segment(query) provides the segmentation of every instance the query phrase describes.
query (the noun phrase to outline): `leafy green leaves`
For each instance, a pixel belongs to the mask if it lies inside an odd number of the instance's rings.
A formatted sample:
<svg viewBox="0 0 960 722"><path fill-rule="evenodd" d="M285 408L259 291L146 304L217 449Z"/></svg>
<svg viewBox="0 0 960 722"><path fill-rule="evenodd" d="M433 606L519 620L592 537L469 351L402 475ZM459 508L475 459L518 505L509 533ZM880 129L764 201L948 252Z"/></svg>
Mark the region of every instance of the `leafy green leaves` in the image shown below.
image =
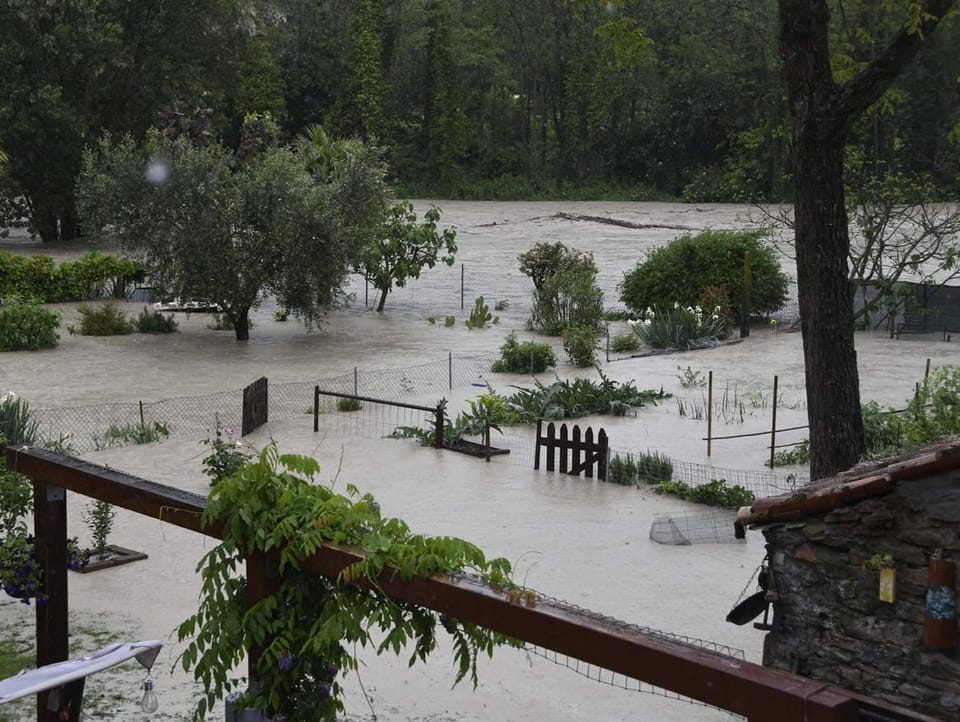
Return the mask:
<svg viewBox="0 0 960 722"><path fill-rule="evenodd" d="M416 536L402 520L382 517L377 500L349 485L345 496L312 481L319 472L318 462L308 457L280 453L273 442L262 450L256 460L220 482L211 490L202 523L221 525L224 541L204 556L198 567L203 581L198 611L178 627L179 640L190 640L179 661L207 690L194 713L199 720L221 697L242 683L232 673L250 649L259 649L258 690L247 694L241 703L284 715L291 721L333 720L343 708L338 674L357 667L356 648L376 645L377 654L389 651L398 654L412 645L410 664L425 659L436 648L436 613L413 604L389 598L376 582L387 570L404 579L435 574L473 572L497 588L509 586L510 564L504 559L487 560L480 548L458 538ZM453 626L458 681L468 675L476 683L476 656L510 640L471 624ZM279 552L280 582L276 591L251 606L246 581L240 574L244 559L258 552ZM353 547L362 551L365 558L345 568L336 580L302 570L303 562L328 543Z"/></svg>

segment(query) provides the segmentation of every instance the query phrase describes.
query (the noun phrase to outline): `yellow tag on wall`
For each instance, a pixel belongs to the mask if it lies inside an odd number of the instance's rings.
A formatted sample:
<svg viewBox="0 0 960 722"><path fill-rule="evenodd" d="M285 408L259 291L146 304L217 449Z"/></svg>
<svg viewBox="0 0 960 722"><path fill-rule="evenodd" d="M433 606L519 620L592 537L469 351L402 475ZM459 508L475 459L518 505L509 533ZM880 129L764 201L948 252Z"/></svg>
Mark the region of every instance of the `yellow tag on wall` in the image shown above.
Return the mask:
<svg viewBox="0 0 960 722"><path fill-rule="evenodd" d="M879 570L879 599L884 602L891 603L895 603L895 590L896 570L891 568L887 568Z"/></svg>

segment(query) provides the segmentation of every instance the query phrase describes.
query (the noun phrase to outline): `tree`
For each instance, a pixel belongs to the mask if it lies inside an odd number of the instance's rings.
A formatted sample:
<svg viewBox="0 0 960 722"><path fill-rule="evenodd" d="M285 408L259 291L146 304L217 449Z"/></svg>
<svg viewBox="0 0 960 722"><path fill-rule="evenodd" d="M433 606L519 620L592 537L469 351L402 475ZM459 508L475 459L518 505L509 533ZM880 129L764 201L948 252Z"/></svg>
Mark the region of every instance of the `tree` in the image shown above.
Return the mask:
<svg viewBox="0 0 960 722"><path fill-rule="evenodd" d="M382 312L388 294L394 286L403 287L408 279L418 279L424 268L433 268L439 261L449 266L453 264L456 251L456 228L450 227L438 234L437 225L441 212L437 207L431 206L424 215L425 222L418 225L416 212L409 201L400 201L391 208L382 228L365 252L361 267L380 295L376 310Z"/></svg>
<svg viewBox="0 0 960 722"><path fill-rule="evenodd" d="M218 302L234 326L237 340L249 339L249 313L270 293L311 325L341 283L349 268L359 260L360 241L381 222L386 194L381 163L372 154L359 155L331 180L319 180L307 171L301 158L290 149L267 146L242 162L219 144L198 147L183 136L168 142L155 133L145 149L137 148L129 138L116 142L107 137L86 155L79 185L81 206L86 228L115 240L144 263L154 284L173 296Z"/></svg>
<svg viewBox="0 0 960 722"><path fill-rule="evenodd" d="M796 243L799 298L804 354L811 453L811 478L818 479L848 468L858 461L865 447L854 336L852 290L848 278L849 235L843 169L845 143L852 122L876 102L908 64L953 5L953 0L924 0L911 3L898 32L884 50L843 83L836 82L831 66L829 35L830 12L826 0L779 0L780 40L792 124Z"/></svg>

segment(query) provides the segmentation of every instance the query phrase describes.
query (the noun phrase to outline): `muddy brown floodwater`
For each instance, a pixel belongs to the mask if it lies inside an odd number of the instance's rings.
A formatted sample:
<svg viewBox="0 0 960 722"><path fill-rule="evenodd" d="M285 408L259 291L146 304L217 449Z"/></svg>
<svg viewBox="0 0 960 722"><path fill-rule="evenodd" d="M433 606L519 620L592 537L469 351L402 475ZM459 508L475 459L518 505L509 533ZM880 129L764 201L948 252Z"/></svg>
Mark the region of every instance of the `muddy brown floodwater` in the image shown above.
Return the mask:
<svg viewBox="0 0 960 722"><path fill-rule="evenodd" d="M255 313L251 341L238 345L229 333L211 331L204 315L180 316L180 332L171 336L86 337L65 335L55 351L0 354L0 392L12 390L38 409L201 395L240 388L262 375L274 383L322 380L359 369L401 368L458 356L494 354L511 329L525 338L526 295L515 257L539 241L559 241L594 254L610 305L616 305L614 285L648 250L688 230L750 227L748 207L635 203L509 203L441 202L444 221L458 226L466 311L460 311L460 267L426 272L418 284L389 298L383 315L364 309L362 286L353 287L358 303L330 313L322 329L308 334L298 322L274 323L270 301ZM283 450L316 455L326 478L343 490L348 482L374 494L387 514L404 518L416 532L458 535L514 562L518 581L545 594L637 624L742 649L747 659L759 662L763 633L723 622L763 558L762 536L751 531L745 543L662 546L647 538L652 520L657 513L695 511L699 507L637 489L544 473L499 458L489 464L465 456L422 449L409 442L357 437L334 430L314 436L307 417L274 421L249 438L256 445L276 438ZM451 652L442 639L440 652L426 664L407 668L406 661L360 649L361 671L343 678L350 719L409 720L727 720L727 713L612 685L608 673L600 681L539 656L505 649L480 662L479 686L453 685ZM198 687L174 664L181 647L173 630L196 606L199 583L193 570L211 540L120 510L110 542L148 552L150 559L104 572L70 576L73 625L112 631L129 639L158 638L166 642L154 675L161 707L154 719L187 720ZM714 374L716 392L738 400L716 424L715 435L769 430L773 375L780 377L779 427L805 424L801 336L760 327L741 343L720 348L604 363L607 376L646 388L662 387L693 407L704 402L701 388L683 388L678 377L683 369ZM705 457L705 421L681 415L679 402L641 408L637 418L584 420L607 428L614 448L659 451L676 460L761 473L768 453L763 438L715 442L712 458ZM922 336L898 342L870 332L857 338L863 398L897 406L908 398L929 357L933 368L958 363L958 346ZM208 486L201 472L202 436L176 437L158 444L88 452L86 459L202 494ZM137 720L140 674L133 667L89 681L88 719ZM478 332L462 324L477 292L506 303L497 325ZM32 610L4 596L0 601L2 634L28 640L32 634ZM70 495L70 533L89 540L81 517L86 500ZM73 247L39 248L19 240L4 245L21 253L48 251L63 259L80 252ZM446 394L456 407L482 389L463 385ZM524 379L484 376L501 393ZM33 718L28 706L0 710L17 721ZM556 372L562 377L584 374L562 361ZM413 392L409 398L433 404L438 394ZM60 306L66 323L76 319L75 304ZM447 314L458 318L454 328L443 327ZM597 222L590 217L611 219L624 225Z"/></svg>

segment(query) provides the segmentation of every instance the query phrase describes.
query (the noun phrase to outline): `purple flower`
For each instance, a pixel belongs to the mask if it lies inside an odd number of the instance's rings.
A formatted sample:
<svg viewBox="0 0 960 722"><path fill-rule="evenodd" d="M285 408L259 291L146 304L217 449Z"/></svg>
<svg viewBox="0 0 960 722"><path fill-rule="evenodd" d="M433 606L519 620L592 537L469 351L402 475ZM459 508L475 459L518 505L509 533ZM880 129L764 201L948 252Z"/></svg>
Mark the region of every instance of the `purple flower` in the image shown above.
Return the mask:
<svg viewBox="0 0 960 722"><path fill-rule="evenodd" d="M336 677L339 671L339 667L335 664L330 662L324 662L324 668L325 672L332 678Z"/></svg>
<svg viewBox="0 0 960 722"><path fill-rule="evenodd" d="M320 699L323 700L327 699L330 695L332 687L329 683L325 682L320 682L317 686L317 692Z"/></svg>
<svg viewBox="0 0 960 722"><path fill-rule="evenodd" d="M286 672L292 669L294 660L292 655L289 651L284 653L279 657L277 662L279 671Z"/></svg>

